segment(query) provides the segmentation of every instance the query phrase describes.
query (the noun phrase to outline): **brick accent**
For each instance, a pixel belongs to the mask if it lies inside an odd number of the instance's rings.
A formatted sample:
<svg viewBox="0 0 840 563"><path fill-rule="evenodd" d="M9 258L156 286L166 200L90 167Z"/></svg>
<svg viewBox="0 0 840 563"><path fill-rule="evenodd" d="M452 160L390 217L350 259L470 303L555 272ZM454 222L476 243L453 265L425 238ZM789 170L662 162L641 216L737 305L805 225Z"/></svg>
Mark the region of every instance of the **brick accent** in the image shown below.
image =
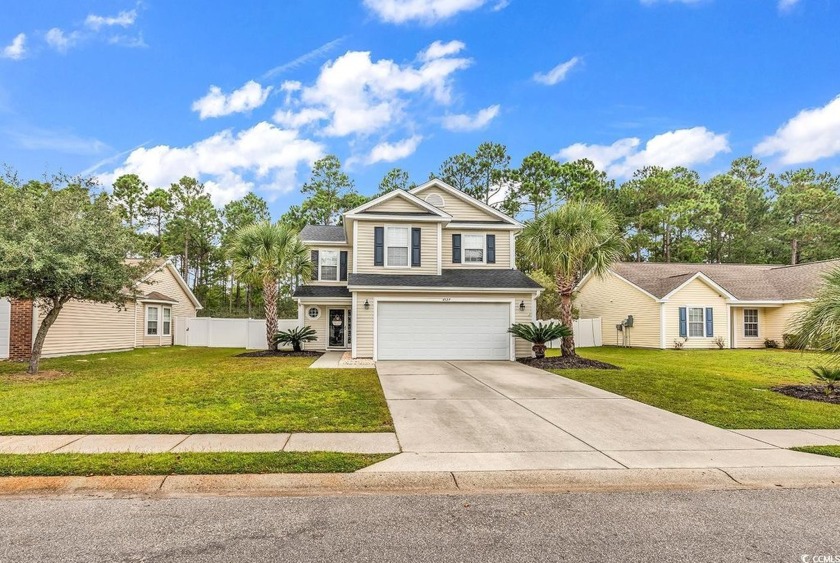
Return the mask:
<svg viewBox="0 0 840 563"><path fill-rule="evenodd" d="M30 300L19 300L11 299L10 326L9 349L9 359L15 361L22 361L29 360L31 354L33 337L33 302Z"/></svg>

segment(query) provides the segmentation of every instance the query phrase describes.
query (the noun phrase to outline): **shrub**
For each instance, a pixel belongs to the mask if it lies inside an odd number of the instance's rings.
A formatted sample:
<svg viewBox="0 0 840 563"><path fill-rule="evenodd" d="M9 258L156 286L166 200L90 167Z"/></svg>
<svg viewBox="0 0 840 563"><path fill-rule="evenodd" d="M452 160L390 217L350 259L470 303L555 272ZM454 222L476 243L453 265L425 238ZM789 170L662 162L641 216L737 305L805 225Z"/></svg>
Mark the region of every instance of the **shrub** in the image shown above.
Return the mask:
<svg viewBox="0 0 840 563"><path fill-rule="evenodd" d="M278 331L274 337L274 347L282 344L291 345L294 351L298 352L302 351L302 343L317 340L317 334L315 330L308 326L303 326L284 331Z"/></svg>
<svg viewBox="0 0 840 563"><path fill-rule="evenodd" d="M726 348L726 341L724 337L721 336L717 336L713 341L713 342L718 348L722 350Z"/></svg>
<svg viewBox="0 0 840 563"><path fill-rule="evenodd" d="M789 333L785 333L783 336L783 347L787 349L798 349L802 347L800 338L798 334Z"/></svg>
<svg viewBox="0 0 840 563"><path fill-rule="evenodd" d="M675 339L674 342L674 349L677 350L681 350L684 348L685 340Z"/></svg>
<svg viewBox="0 0 840 563"><path fill-rule="evenodd" d="M772 339L766 338L764 341L765 348L769 348L776 349L780 347L778 342L777 341Z"/></svg>
<svg viewBox="0 0 840 563"><path fill-rule="evenodd" d="M552 340L572 335L571 329L565 325L559 323L551 322L549 323L518 323L511 326L507 331L515 336L523 339L533 344L532 349L537 358L545 358L546 343Z"/></svg>
<svg viewBox="0 0 840 563"><path fill-rule="evenodd" d="M810 370L819 381L825 383L825 394L828 395L832 394L835 390L837 385L840 380L840 368L834 367L834 368L822 366L823 367L809 368Z"/></svg>

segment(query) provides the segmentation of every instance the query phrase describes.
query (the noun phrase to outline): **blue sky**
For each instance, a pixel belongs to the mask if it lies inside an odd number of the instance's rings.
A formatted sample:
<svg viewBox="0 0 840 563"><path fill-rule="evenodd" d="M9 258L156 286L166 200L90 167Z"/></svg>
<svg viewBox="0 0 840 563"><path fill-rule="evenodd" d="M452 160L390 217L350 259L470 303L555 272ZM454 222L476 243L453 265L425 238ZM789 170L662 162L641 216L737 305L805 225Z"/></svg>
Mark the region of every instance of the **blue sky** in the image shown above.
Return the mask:
<svg viewBox="0 0 840 563"><path fill-rule="evenodd" d="M330 152L339 155L362 193L373 193L383 173L397 165L421 182L449 155L472 150L485 139L507 144L515 165L528 153L539 149L562 160L588 156L621 182L637 167L648 164L691 166L707 176L727 168L730 159L751 153L761 157L773 171L805 165L840 173L840 2L828 0L574 0L553 3L521 0L320 0L274 2L40 1L36 10L24 2L6 2L0 26L0 159L28 178L59 170L97 174L105 184L123 172L136 172L155 188L186 174L204 179L217 205L253 190L269 200L275 217L302 198L298 191L313 159Z"/></svg>

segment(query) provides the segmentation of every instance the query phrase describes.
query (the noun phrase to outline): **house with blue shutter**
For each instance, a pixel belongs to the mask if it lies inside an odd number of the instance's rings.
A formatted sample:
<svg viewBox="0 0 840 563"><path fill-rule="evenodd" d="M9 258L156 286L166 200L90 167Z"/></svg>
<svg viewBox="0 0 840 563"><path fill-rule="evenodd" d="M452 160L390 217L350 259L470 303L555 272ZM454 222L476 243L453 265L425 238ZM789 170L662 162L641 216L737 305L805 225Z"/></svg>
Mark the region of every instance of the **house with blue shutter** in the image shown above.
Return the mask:
<svg viewBox="0 0 840 563"><path fill-rule="evenodd" d="M531 345L508 334L510 324L536 320L535 300L543 288L515 267L516 238L524 226L513 218L435 178L409 191L394 190L343 214L341 225L310 225L301 230L301 238L311 251L313 279L295 290L300 323L314 328L317 338L306 345L308 349L351 351L353 358L371 358L375 360L508 360L531 355Z"/></svg>
<svg viewBox="0 0 840 563"><path fill-rule="evenodd" d="M585 276L578 285L575 303L582 318L600 317L602 321L602 340L604 344L654 348L762 348L768 340L783 346L785 334L794 330L794 318L817 293L824 280L824 274L840 266L840 259L795 265L697 264L630 262L616 263L604 277Z"/></svg>

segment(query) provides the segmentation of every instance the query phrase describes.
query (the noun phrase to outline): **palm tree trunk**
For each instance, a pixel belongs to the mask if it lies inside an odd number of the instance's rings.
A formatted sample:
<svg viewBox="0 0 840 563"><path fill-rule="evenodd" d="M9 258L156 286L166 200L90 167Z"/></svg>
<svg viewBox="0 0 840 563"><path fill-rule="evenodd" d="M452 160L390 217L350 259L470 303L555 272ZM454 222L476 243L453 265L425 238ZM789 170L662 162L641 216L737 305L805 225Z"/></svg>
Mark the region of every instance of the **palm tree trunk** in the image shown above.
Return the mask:
<svg viewBox="0 0 840 563"><path fill-rule="evenodd" d="M560 295L560 318L562 323L568 327L571 332L573 328L572 301L572 296L574 285L562 275L558 273L556 277L557 290ZM561 341L561 354L565 357L576 357L574 337L573 333L569 336L563 337Z"/></svg>
<svg viewBox="0 0 840 563"><path fill-rule="evenodd" d="M263 293L266 329L266 334L269 350L275 350L276 346L274 342L274 337L277 331L278 324L277 319L277 308L278 288L277 281L272 278L265 278L263 284Z"/></svg>

